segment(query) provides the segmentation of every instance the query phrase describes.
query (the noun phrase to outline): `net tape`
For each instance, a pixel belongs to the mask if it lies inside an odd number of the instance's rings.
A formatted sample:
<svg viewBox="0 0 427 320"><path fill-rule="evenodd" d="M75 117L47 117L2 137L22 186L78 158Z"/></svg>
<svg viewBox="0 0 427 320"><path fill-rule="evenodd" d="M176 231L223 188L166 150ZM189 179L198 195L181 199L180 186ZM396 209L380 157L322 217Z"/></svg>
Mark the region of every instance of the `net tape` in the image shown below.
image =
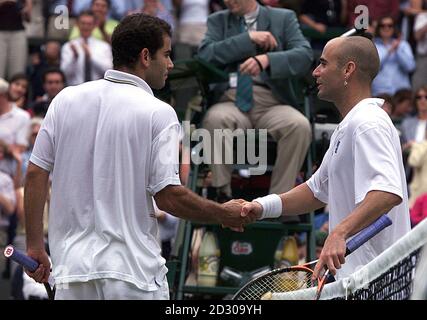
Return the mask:
<svg viewBox="0 0 427 320"><path fill-rule="evenodd" d="M342 299L365 300L375 299L378 300L404 300L410 298L414 281L416 266L419 256L420 249L427 243L427 219L425 219L399 240L372 261L348 277L335 282L325 285L320 298L321 300ZM316 288L310 288L291 292L272 293L271 300L310 300L314 299L316 292Z"/></svg>

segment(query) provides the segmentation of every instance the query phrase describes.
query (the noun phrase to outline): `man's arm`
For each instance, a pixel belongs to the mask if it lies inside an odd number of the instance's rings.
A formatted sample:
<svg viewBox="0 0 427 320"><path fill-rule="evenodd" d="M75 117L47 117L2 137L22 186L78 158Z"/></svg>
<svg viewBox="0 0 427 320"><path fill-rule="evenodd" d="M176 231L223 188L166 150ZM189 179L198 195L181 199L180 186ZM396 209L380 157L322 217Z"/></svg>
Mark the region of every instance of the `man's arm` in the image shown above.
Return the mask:
<svg viewBox="0 0 427 320"><path fill-rule="evenodd" d="M295 13L289 10L284 17L280 17L284 20L283 33L283 37L286 41L283 45L284 50L268 52L267 55L269 59L270 68L268 70L268 74L271 79L286 78L304 76L309 70L313 61L313 53L310 44L303 35L301 30Z"/></svg>
<svg viewBox="0 0 427 320"><path fill-rule="evenodd" d="M313 278L317 277L322 269L326 266L334 276L337 269L341 268L341 264L345 263L346 240L374 222L376 220L383 214L387 213L394 207L402 202L402 199L398 196L392 193L376 190L368 192L368 193L363 201L355 208L353 212L337 225L334 230L331 231L326 240L318 262L314 270Z"/></svg>
<svg viewBox="0 0 427 320"><path fill-rule="evenodd" d="M306 183L304 183L283 194L279 195L282 202L282 215L290 216L295 215L304 214L316 210L325 206L326 204L316 198L311 190ZM251 201L253 202L247 203L243 206L242 211L243 215L252 215L259 219L261 218L264 208L260 203L256 201Z"/></svg>
<svg viewBox="0 0 427 320"><path fill-rule="evenodd" d="M43 213L48 191L49 172L37 166L30 162L27 171L25 186L24 199L25 221L27 252L28 255L40 263L39 268L33 273L26 271L32 278L39 282L47 282L50 272L50 263L44 246L43 225Z"/></svg>
<svg viewBox="0 0 427 320"><path fill-rule="evenodd" d="M175 185L169 185L157 193L154 197L157 205L159 209L172 214L180 218L197 222L210 223L217 223L236 230L242 230L244 224L253 222L255 220L252 214L245 217L241 217L241 202L237 200L226 203L222 205L212 201L202 198L183 186Z"/></svg>
<svg viewBox="0 0 427 320"><path fill-rule="evenodd" d="M209 16L207 23L208 29L204 38L199 48L198 56L203 59L217 66L223 67L229 64L236 63L253 56L257 54L255 42L253 43L248 32L238 33L230 37L225 38L225 18L223 17L223 13L216 13Z"/></svg>

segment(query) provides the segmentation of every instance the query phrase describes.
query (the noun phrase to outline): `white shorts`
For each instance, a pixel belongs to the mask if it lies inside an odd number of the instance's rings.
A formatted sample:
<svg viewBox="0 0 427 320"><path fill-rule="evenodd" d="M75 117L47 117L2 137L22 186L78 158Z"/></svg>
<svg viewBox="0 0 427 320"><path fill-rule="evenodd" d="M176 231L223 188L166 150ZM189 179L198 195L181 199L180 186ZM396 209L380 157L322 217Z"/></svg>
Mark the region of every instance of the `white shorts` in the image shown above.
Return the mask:
<svg viewBox="0 0 427 320"><path fill-rule="evenodd" d="M63 287L57 289L55 295L55 300L169 300L169 288L166 280L159 289L155 291L145 291L140 289L133 284L125 281L113 279L98 279L85 282L74 282L63 285Z"/></svg>

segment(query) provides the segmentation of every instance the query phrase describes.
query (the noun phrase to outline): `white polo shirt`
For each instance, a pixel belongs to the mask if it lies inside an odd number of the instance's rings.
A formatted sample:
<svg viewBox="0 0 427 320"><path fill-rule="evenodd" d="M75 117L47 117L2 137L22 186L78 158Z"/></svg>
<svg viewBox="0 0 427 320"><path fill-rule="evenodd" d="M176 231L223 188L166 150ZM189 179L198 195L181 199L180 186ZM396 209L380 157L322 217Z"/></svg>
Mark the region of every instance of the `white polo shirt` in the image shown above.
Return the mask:
<svg viewBox="0 0 427 320"><path fill-rule="evenodd" d="M180 124L172 107L154 97L150 88L141 78L125 73L109 69L103 79L64 89L52 102L37 138L30 161L45 170L52 171L52 189L49 220L49 242L54 269L53 274L57 283L78 282L101 278L112 278L131 282L143 290L154 291L164 282L167 269L157 241L158 228L151 197L168 185L180 185L178 168Z"/></svg>
<svg viewBox="0 0 427 320"><path fill-rule="evenodd" d="M25 111L16 106L14 103L12 109L8 112L4 114L0 115L0 139L9 144L17 144L19 145L28 146L29 135L31 128L31 124L30 115Z"/></svg>
<svg viewBox="0 0 427 320"><path fill-rule="evenodd" d="M381 107L383 103L383 99L366 99L359 102L346 116L338 126L331 137L330 146L325 155L321 166L309 180L307 184L316 198L329 205L329 229L332 230L355 209L370 191L377 190L393 193L403 199L400 205L394 207L388 214L393 224L374 237L346 258L346 262L337 273L338 278L345 277L352 273L369 262L409 231L410 227L406 180L403 166L402 153L398 133L386 112Z"/></svg>

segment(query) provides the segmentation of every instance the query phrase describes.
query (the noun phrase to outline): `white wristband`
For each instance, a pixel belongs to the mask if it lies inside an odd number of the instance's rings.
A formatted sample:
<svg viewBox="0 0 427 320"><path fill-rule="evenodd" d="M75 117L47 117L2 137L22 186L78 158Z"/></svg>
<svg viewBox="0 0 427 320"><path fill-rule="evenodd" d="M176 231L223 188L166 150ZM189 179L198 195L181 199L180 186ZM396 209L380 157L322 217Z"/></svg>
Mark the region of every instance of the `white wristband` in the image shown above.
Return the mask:
<svg viewBox="0 0 427 320"><path fill-rule="evenodd" d="M262 214L260 218L258 219L260 220L268 218L277 218L281 216L282 214L282 201L280 197L276 194L272 194L267 196L258 198L253 200L259 203L260 203L263 208Z"/></svg>

